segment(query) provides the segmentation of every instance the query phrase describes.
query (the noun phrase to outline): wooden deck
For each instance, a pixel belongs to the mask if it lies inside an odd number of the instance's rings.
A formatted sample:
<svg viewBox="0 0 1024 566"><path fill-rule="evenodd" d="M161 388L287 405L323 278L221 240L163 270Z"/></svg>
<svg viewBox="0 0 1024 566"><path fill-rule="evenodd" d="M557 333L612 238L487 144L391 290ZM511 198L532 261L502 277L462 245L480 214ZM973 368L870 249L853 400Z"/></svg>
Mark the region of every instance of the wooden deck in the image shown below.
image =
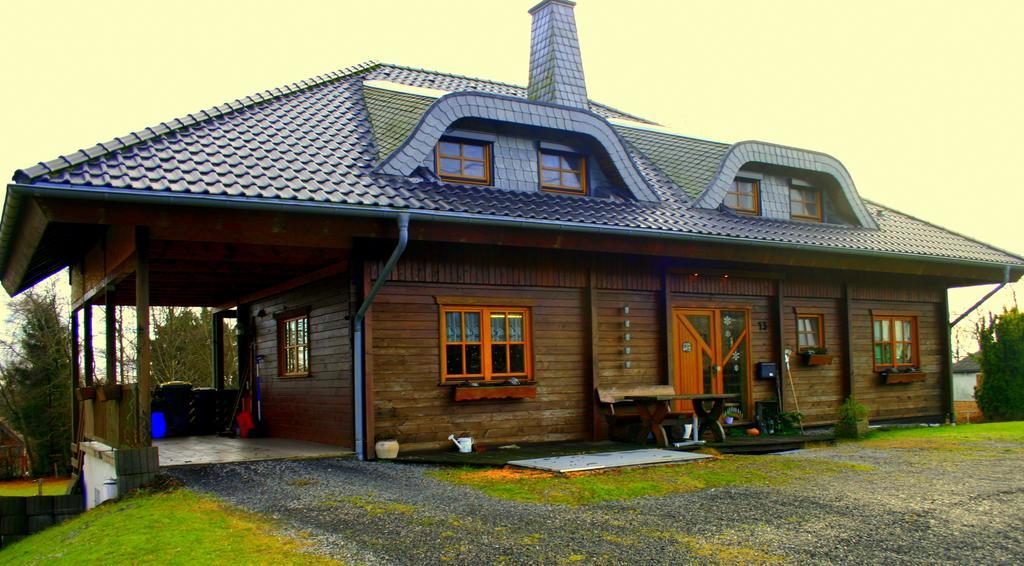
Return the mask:
<svg viewBox="0 0 1024 566"><path fill-rule="evenodd" d="M725 443L707 442L704 447L712 448L723 454L767 454L799 449L818 444L834 444L835 436L831 433L825 434L810 434L783 436L731 437Z"/></svg>

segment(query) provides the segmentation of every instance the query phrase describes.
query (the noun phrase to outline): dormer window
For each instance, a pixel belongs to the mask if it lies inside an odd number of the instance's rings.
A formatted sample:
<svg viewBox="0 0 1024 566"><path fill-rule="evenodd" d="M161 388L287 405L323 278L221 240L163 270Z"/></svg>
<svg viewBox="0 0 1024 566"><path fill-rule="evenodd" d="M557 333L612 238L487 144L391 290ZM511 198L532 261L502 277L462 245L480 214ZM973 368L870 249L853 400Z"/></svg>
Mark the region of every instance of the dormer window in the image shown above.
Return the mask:
<svg viewBox="0 0 1024 566"><path fill-rule="evenodd" d="M741 214L760 215L760 182L752 179L736 178L731 188L726 194L724 204L734 211Z"/></svg>
<svg viewBox="0 0 1024 566"><path fill-rule="evenodd" d="M799 186L790 186L790 197L791 217L795 219L818 222L823 222L822 201L822 196L821 191L813 187Z"/></svg>
<svg viewBox="0 0 1024 566"><path fill-rule="evenodd" d="M437 145L435 152L436 156L436 170L438 175L442 180L461 183L487 185L491 184L491 148L489 143L451 139L442 139Z"/></svg>
<svg viewBox="0 0 1024 566"><path fill-rule="evenodd" d="M556 152L542 149L539 153L540 165L540 188L544 191L583 195L587 195L586 172L586 165L585 158L581 155L563 152Z"/></svg>

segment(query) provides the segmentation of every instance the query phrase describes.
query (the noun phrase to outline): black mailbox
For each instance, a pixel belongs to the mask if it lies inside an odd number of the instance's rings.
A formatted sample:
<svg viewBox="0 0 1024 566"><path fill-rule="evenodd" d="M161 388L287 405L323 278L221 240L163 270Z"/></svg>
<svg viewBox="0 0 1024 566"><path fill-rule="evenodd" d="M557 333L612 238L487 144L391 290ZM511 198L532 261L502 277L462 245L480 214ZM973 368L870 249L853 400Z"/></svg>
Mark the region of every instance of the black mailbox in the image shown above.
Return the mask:
<svg viewBox="0 0 1024 566"><path fill-rule="evenodd" d="M775 379L778 374L778 367L776 363L772 362L760 362L756 364L756 375L757 379Z"/></svg>

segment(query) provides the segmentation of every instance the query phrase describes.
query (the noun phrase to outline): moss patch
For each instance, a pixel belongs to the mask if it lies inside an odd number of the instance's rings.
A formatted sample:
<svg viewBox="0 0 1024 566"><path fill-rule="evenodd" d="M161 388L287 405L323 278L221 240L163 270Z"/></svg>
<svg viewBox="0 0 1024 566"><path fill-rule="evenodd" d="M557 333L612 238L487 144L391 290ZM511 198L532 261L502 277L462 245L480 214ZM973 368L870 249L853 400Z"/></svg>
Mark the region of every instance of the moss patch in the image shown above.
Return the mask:
<svg viewBox="0 0 1024 566"><path fill-rule="evenodd" d="M794 480L849 470L871 468L836 462L785 457L728 455L715 460L677 465L669 465L560 475L536 471L511 469L481 470L468 468L440 470L429 472L435 478L472 487L494 497L532 503L550 503L568 505L582 505L647 496L657 496L737 485L772 486L784 484Z"/></svg>
<svg viewBox="0 0 1024 566"><path fill-rule="evenodd" d="M333 560L302 553L303 543L276 533L273 525L265 517L229 508L215 499L182 489L165 492L143 492L110 504L105 504L78 517L25 539L3 550L4 562L23 564L206 564L227 563L338 564Z"/></svg>

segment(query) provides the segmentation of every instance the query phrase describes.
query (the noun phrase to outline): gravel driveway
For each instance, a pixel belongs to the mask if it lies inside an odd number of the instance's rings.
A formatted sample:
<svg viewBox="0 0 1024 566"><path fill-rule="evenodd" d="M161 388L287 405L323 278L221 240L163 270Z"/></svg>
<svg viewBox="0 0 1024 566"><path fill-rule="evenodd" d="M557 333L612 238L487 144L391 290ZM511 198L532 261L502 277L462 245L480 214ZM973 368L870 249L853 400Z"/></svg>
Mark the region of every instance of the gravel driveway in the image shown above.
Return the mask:
<svg viewBox="0 0 1024 566"><path fill-rule="evenodd" d="M937 450L864 448L856 444L760 458L823 458L864 465L840 473L774 488L734 487L576 507L520 503L492 498L472 489L438 480L424 474L430 467L340 459L249 463L174 470L173 474L195 490L207 492L242 507L275 517L295 535L312 542L313 551L355 563L387 564L586 563L730 563L745 562L930 564L935 563L1024 563L1024 453L1019 446L995 447L981 454Z"/></svg>

